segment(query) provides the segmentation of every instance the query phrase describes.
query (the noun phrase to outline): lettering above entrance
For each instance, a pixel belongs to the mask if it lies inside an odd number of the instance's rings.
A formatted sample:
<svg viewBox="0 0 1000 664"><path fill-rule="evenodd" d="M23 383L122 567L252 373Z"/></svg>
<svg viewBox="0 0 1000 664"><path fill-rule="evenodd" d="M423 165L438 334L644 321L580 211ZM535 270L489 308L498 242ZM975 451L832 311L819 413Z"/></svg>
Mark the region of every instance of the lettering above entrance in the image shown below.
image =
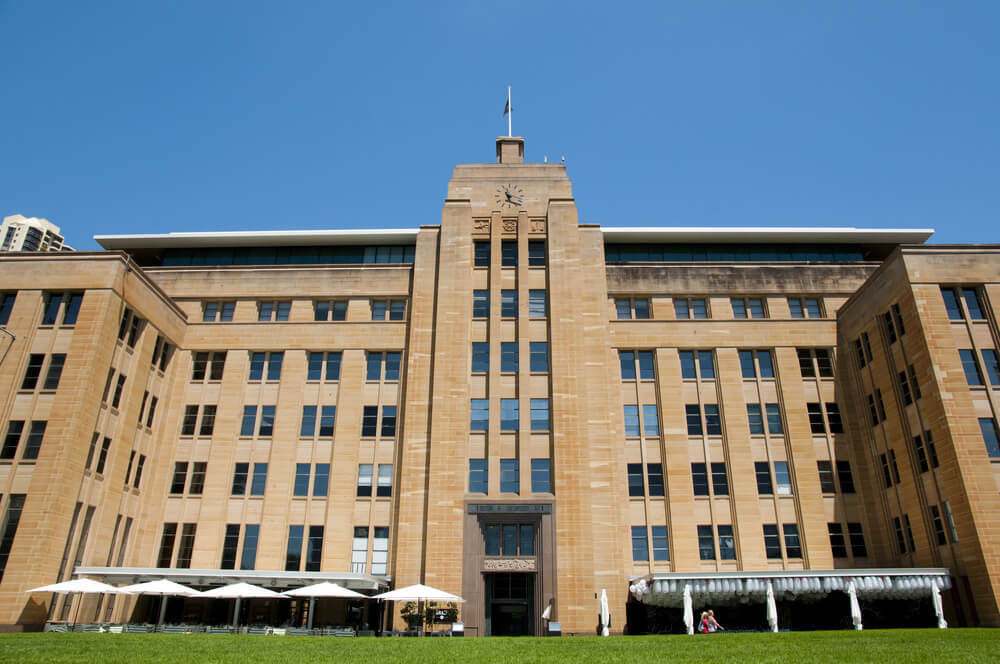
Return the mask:
<svg viewBox="0 0 1000 664"><path fill-rule="evenodd" d="M483 564L483 571L505 571L536 572L536 560L533 558L485 558Z"/></svg>
<svg viewBox="0 0 1000 664"><path fill-rule="evenodd" d="M468 514L552 514L552 505L548 503L543 504L468 504Z"/></svg>

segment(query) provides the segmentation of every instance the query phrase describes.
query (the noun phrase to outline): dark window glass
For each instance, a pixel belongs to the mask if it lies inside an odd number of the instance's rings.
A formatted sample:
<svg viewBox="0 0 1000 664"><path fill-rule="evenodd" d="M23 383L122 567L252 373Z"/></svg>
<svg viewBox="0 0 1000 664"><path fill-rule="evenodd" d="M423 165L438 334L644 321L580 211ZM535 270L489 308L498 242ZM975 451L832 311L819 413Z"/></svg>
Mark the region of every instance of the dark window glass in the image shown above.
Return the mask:
<svg viewBox="0 0 1000 664"><path fill-rule="evenodd" d="M773 489L771 479L769 464L766 462L756 462L754 463L758 494L761 495L773 495Z"/></svg>
<svg viewBox="0 0 1000 664"><path fill-rule="evenodd" d="M234 474L231 491L231 495L245 495L247 482L249 471L249 463L240 462L235 464Z"/></svg>
<svg viewBox="0 0 1000 664"><path fill-rule="evenodd" d="M530 422L531 430L542 432L550 430L549 411L549 399L530 399Z"/></svg>
<svg viewBox="0 0 1000 664"><path fill-rule="evenodd" d="M649 555L647 538L645 526L631 526L633 558L634 562L645 562L649 560Z"/></svg>
<svg viewBox="0 0 1000 664"><path fill-rule="evenodd" d="M637 299L634 301L635 317L637 319L650 319L650 308L648 299Z"/></svg>
<svg viewBox="0 0 1000 664"><path fill-rule="evenodd" d="M382 417L381 436L386 437L394 437L396 432L396 418L397 406L383 406L382 411ZM331 436L333 431L332 420L331 414L330 434ZM324 407L324 412L329 408L333 407ZM321 422L321 436L323 431Z"/></svg>
<svg viewBox="0 0 1000 664"><path fill-rule="evenodd" d="M960 320L964 318L954 289L942 287L941 292L947 312L948 318L952 320Z"/></svg>
<svg viewBox="0 0 1000 664"><path fill-rule="evenodd" d="M359 464L358 471L358 477L356 495L360 497L369 497L372 495L374 464Z"/></svg>
<svg viewBox="0 0 1000 664"><path fill-rule="evenodd" d="M28 436L22 456L22 459L27 460L37 459L47 426L47 421L36 421L31 422Z"/></svg>
<svg viewBox="0 0 1000 664"><path fill-rule="evenodd" d="M788 558L802 558L802 553L798 528L797 524L786 524L783 524L783 530L785 545L785 551Z"/></svg>
<svg viewBox="0 0 1000 664"><path fill-rule="evenodd" d="M405 314L406 302L403 300L394 300L389 303L389 320L394 321L400 321L405 320Z"/></svg>
<svg viewBox="0 0 1000 664"><path fill-rule="evenodd" d="M485 555L490 556L500 556L500 525L487 525L485 528L484 538L485 542Z"/></svg>
<svg viewBox="0 0 1000 664"><path fill-rule="evenodd" d="M530 352L530 372L546 373L549 371L548 352L548 342L530 342L529 348Z"/></svg>
<svg viewBox="0 0 1000 664"><path fill-rule="evenodd" d="M21 386L21 390L33 390L37 385L38 380L44 360L44 354L30 354L25 373Z"/></svg>
<svg viewBox="0 0 1000 664"><path fill-rule="evenodd" d="M66 354L52 354L50 358L49 366L43 386L42 390L57 390L63 368L65 363Z"/></svg>
<svg viewBox="0 0 1000 664"><path fill-rule="evenodd" d="M377 435L378 411L378 406L364 406L363 411L362 430L361 435L364 437L373 437Z"/></svg>
<svg viewBox="0 0 1000 664"><path fill-rule="evenodd" d="M814 352L816 358L817 366L820 377L829 378L835 377L829 349L817 348L812 351Z"/></svg>
<svg viewBox="0 0 1000 664"><path fill-rule="evenodd" d="M707 435L722 435L721 421L718 404L705 404L704 408L705 414L705 430Z"/></svg>
<svg viewBox="0 0 1000 664"><path fill-rule="evenodd" d="M764 428L763 417L760 404L747 404L747 410L750 435L760 435L764 434Z"/></svg>
<svg viewBox="0 0 1000 664"><path fill-rule="evenodd" d="M488 472L487 459L469 459L469 493L482 493L484 494L488 492Z"/></svg>
<svg viewBox="0 0 1000 664"><path fill-rule="evenodd" d="M810 349L797 348L797 354L800 368L800 372L803 378L810 378L815 377L816 374Z"/></svg>
<svg viewBox="0 0 1000 664"><path fill-rule="evenodd" d="M974 351L970 349L963 349L959 351L962 364L968 385L973 386L983 386L983 378L976 361Z"/></svg>
<svg viewBox="0 0 1000 664"><path fill-rule="evenodd" d="M296 468L293 487L293 496L303 497L308 495L308 491L311 466L307 463L297 463Z"/></svg>
<svg viewBox="0 0 1000 664"><path fill-rule="evenodd" d="M969 313L970 318L974 320L980 320L984 319L976 288L962 288L962 295Z"/></svg>
<svg viewBox="0 0 1000 664"><path fill-rule="evenodd" d="M43 315L42 325L55 325L57 321L59 311L61 307L62 299L62 294L49 294L46 303Z"/></svg>
<svg viewBox="0 0 1000 664"><path fill-rule="evenodd" d="M104 437L99 454L97 463L94 471L101 476L104 472L106 463L109 453L110 447L112 440L108 437Z"/></svg>
<svg viewBox="0 0 1000 664"><path fill-rule="evenodd" d="M844 537L842 526L840 523L828 523L828 531L833 558L846 558L847 554L846 543Z"/></svg>
<svg viewBox="0 0 1000 664"><path fill-rule="evenodd" d="M1000 362L998 362L998 355L996 351L992 349L984 349L982 352L983 364L986 370L990 385L995 386L1000 386Z"/></svg>
<svg viewBox="0 0 1000 664"><path fill-rule="evenodd" d="M546 266L545 240L529 240L528 244L529 254L529 266Z"/></svg>
<svg viewBox="0 0 1000 664"><path fill-rule="evenodd" d="M626 298L616 298L615 303L617 319L622 320L632 319L631 301Z"/></svg>
<svg viewBox="0 0 1000 664"><path fill-rule="evenodd" d="M826 434L825 422L820 403L815 402L811 402L807 404L807 409L808 417L812 433L817 434Z"/></svg>
<svg viewBox="0 0 1000 664"><path fill-rule="evenodd" d="M330 465L329 463L316 463L315 468L313 487L313 496L323 497L328 496Z"/></svg>
<svg viewBox="0 0 1000 664"><path fill-rule="evenodd" d="M331 352L326 354L326 373L325 380L330 381L338 381L340 376L341 362L341 352Z"/></svg>
<svg viewBox="0 0 1000 664"><path fill-rule="evenodd" d="M831 461L825 460L817 460L819 478L822 493L827 494L836 492L834 477L833 468Z"/></svg>
<svg viewBox="0 0 1000 664"><path fill-rule="evenodd" d="M470 399L470 431L488 431L489 410L488 399Z"/></svg>
<svg viewBox="0 0 1000 664"><path fill-rule="evenodd" d="M68 298L62 324L68 326L75 325L77 320L80 307L82 303L83 295L82 293L73 293L68 294Z"/></svg>
<svg viewBox="0 0 1000 664"><path fill-rule="evenodd" d="M184 492L187 477L188 463L186 462L175 462L175 466L170 489L170 494L180 494Z"/></svg>
<svg viewBox="0 0 1000 664"><path fill-rule="evenodd" d="M0 295L0 325L7 325L9 321L10 317L16 297L16 293L4 293Z"/></svg>
<svg viewBox="0 0 1000 664"><path fill-rule="evenodd" d="M761 378L774 378L774 373L772 364L770 351L764 350L756 351L760 372Z"/></svg>
<svg viewBox="0 0 1000 664"><path fill-rule="evenodd" d="M643 417L642 425L646 436L659 436L659 430L658 410L656 405L642 405ZM706 406L706 411L710 408L709 406ZM708 417L707 411L705 416Z"/></svg>
<svg viewBox="0 0 1000 664"><path fill-rule="evenodd" d="M199 436L211 437L214 431L214 425L217 409L217 405L204 405L202 408L202 414L199 432Z"/></svg>
<svg viewBox="0 0 1000 664"><path fill-rule="evenodd" d="M768 427L768 433L776 435L783 435L783 428L780 410L778 403L769 403L765 405L765 409Z"/></svg>
<svg viewBox="0 0 1000 664"><path fill-rule="evenodd" d="M664 496L664 482L663 477L662 464L658 463L647 463L648 483L648 492L650 496Z"/></svg>
<svg viewBox="0 0 1000 664"><path fill-rule="evenodd" d="M632 464L627 464L628 489L629 496L645 496L642 464L637 463Z"/></svg>
<svg viewBox="0 0 1000 664"><path fill-rule="evenodd" d="M336 408L335 406L322 406L320 413L319 435L325 437L330 437L334 436ZM393 428L394 426L394 416L393 418Z"/></svg>
<svg viewBox="0 0 1000 664"><path fill-rule="evenodd" d="M17 450L24 427L24 421L10 420L8 426L2 450L0 450L0 459L11 459L15 458ZM90 463L89 460L85 467L89 467ZM94 435L96 440L97 434ZM93 442L91 448L93 450Z"/></svg>
<svg viewBox="0 0 1000 664"><path fill-rule="evenodd" d="M529 317L534 318L545 318L547 315L547 291L539 289L533 289L529 291Z"/></svg>
<svg viewBox="0 0 1000 664"><path fill-rule="evenodd" d="M384 379L387 381L399 381L401 354L397 352L387 352L385 355L385 374Z"/></svg>
<svg viewBox="0 0 1000 664"><path fill-rule="evenodd" d="M695 356L694 351L679 351L679 355L682 377L684 379L697 379L697 371L695 361Z"/></svg>
<svg viewBox="0 0 1000 664"><path fill-rule="evenodd" d="M651 526L651 535L653 546L653 557L654 561L669 561L669 548L667 526Z"/></svg>
<svg viewBox="0 0 1000 664"><path fill-rule="evenodd" d="M699 554L701 560L715 560L715 546L713 534L713 530L711 525L699 525L697 527Z"/></svg>
<svg viewBox="0 0 1000 664"><path fill-rule="evenodd" d="M653 380L655 377L655 371L654 360L652 351L638 351L637 355L639 364L639 377L643 380Z"/></svg>
<svg viewBox="0 0 1000 664"><path fill-rule="evenodd" d="M193 464L191 478L188 490L191 495L201 495L203 492L204 485L207 466L207 462L196 462Z"/></svg>
<svg viewBox="0 0 1000 664"><path fill-rule="evenodd" d="M184 523L182 528L176 563L176 567L182 569L186 569L190 568L191 560L193 553L197 524L193 523Z"/></svg>
<svg viewBox="0 0 1000 664"><path fill-rule="evenodd" d="M686 404L685 408L687 428L687 434L693 436L702 435L702 428L700 408L697 404Z"/></svg>
<svg viewBox="0 0 1000 664"><path fill-rule="evenodd" d="M258 431L258 435L262 437L269 437L273 435L274 420L275 414L275 405L265 405L261 407L261 418Z"/></svg>
<svg viewBox="0 0 1000 664"><path fill-rule="evenodd" d="M241 436L253 436L255 428L257 411L257 405L246 405L244 408L241 426Z"/></svg>
<svg viewBox="0 0 1000 664"><path fill-rule="evenodd" d="M693 486L693 491L695 496L709 496L709 491L707 465L706 463L692 463L691 467Z"/></svg>
<svg viewBox="0 0 1000 664"><path fill-rule="evenodd" d="M687 300L674 298L673 301L675 312L675 319L689 319L691 318L689 305Z"/></svg>
<svg viewBox="0 0 1000 664"><path fill-rule="evenodd" d="M742 378L756 378L756 370L752 351L746 350L740 350L738 352L741 369Z"/></svg>
<svg viewBox="0 0 1000 664"><path fill-rule="evenodd" d="M767 559L780 559L782 558L780 541L777 524L763 524L763 531L766 554Z"/></svg>
<svg viewBox="0 0 1000 664"><path fill-rule="evenodd" d="M836 463L838 478L840 485L840 489L842 493L855 493L855 487L853 481L853 477L851 469L850 462L846 460L838 460Z"/></svg>
<svg viewBox="0 0 1000 664"><path fill-rule="evenodd" d="M551 493L551 463L549 459L531 459L531 484L533 493Z"/></svg>
<svg viewBox="0 0 1000 664"><path fill-rule="evenodd" d="M937 543L939 546L947 544L947 539L939 508L937 505L930 505L929 508L931 515Z"/></svg>
<svg viewBox="0 0 1000 664"><path fill-rule="evenodd" d="M478 240L474 242L474 266L479 267L488 267L491 259L490 242Z"/></svg>
<svg viewBox="0 0 1000 664"><path fill-rule="evenodd" d="M716 496L722 496L729 495L727 470L725 463L713 463L711 465L713 492Z"/></svg>
<svg viewBox="0 0 1000 664"><path fill-rule="evenodd" d="M162 568L169 568L172 562L173 552L177 529L177 523L164 523L161 538L161 543L157 560L157 567Z"/></svg>
<svg viewBox="0 0 1000 664"><path fill-rule="evenodd" d="M624 412L625 435L629 437L635 437L640 435L640 429L638 405L624 405Z"/></svg>
<svg viewBox="0 0 1000 664"><path fill-rule="evenodd" d="M519 363L519 351L517 342L501 342L501 372L508 373L517 372Z"/></svg>
<svg viewBox="0 0 1000 664"><path fill-rule="evenodd" d="M860 523L856 522L849 522L847 526L853 557L867 557L867 552L862 527Z"/></svg>
<svg viewBox="0 0 1000 664"><path fill-rule="evenodd" d="M255 569L255 564L259 532L259 525L255 524L247 524L244 528L244 534L243 549L241 558L240 569L247 570L251 570Z"/></svg>
<svg viewBox="0 0 1000 664"><path fill-rule="evenodd" d="M501 290L501 317L506 318L516 318L518 315L518 291L511 289L510 290Z"/></svg>
<svg viewBox="0 0 1000 664"><path fill-rule="evenodd" d="M500 417L501 431L519 431L519 399L501 399L501 408Z"/></svg>
<svg viewBox="0 0 1000 664"><path fill-rule="evenodd" d="M310 352L308 355L307 372L307 380L312 381L319 381L322 377L323 357L323 353L315 352Z"/></svg>
<svg viewBox="0 0 1000 664"><path fill-rule="evenodd" d="M473 318L489 318L489 290L474 290L473 295Z"/></svg>
<svg viewBox="0 0 1000 664"><path fill-rule="evenodd" d="M504 267L516 267L518 263L518 255L517 240L502 240L501 245L501 265Z"/></svg>
<svg viewBox="0 0 1000 664"><path fill-rule="evenodd" d="M313 405L304 405L303 410L300 429L300 437L313 437L315 434L315 430L317 411L317 406Z"/></svg>
<svg viewBox="0 0 1000 664"><path fill-rule="evenodd" d="M979 418L979 422L983 439L987 450L989 458L1000 458L1000 442L998 442L998 436L996 422L991 418Z"/></svg>
<svg viewBox="0 0 1000 664"><path fill-rule="evenodd" d="M367 357L366 380L371 381L378 381L381 379L383 354L380 352L368 352Z"/></svg>
<svg viewBox="0 0 1000 664"><path fill-rule="evenodd" d="M721 560L736 560L735 542L732 525L717 525L719 544L719 554Z"/></svg>
<svg viewBox="0 0 1000 664"><path fill-rule="evenodd" d="M301 567L302 550L304 530L304 526L300 525L290 525L287 544L285 570L288 571L299 571Z"/></svg>
<svg viewBox="0 0 1000 664"><path fill-rule="evenodd" d="M501 493L519 493L519 459L500 459L500 489Z"/></svg>

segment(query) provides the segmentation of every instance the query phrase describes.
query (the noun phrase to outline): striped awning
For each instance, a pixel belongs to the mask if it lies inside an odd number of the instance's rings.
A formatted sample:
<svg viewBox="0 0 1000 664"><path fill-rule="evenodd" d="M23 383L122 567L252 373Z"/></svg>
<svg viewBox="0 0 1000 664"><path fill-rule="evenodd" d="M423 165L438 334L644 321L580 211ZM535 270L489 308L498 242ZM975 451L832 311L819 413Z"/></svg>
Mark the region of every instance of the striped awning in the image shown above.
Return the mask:
<svg viewBox="0 0 1000 664"><path fill-rule="evenodd" d="M111 567L88 567L80 566L73 571L78 576L98 578L110 584L131 584L164 578L182 584L201 588L243 582L275 589L290 589L326 581L333 582L350 589L361 591L377 591L389 586L389 578L349 572L310 572L267 570L191 569Z"/></svg>
<svg viewBox="0 0 1000 664"><path fill-rule="evenodd" d="M630 593L639 601L653 606L682 607L685 587L689 587L694 604L706 603L723 604L760 603L765 601L768 583L772 586L776 599L780 601L808 601L817 600L833 592L847 592L850 582L854 582L859 597L867 599L906 599L929 596L932 585L944 590L951 587L950 572L944 568L921 569L857 569L762 572L690 573L664 573L630 579Z"/></svg>

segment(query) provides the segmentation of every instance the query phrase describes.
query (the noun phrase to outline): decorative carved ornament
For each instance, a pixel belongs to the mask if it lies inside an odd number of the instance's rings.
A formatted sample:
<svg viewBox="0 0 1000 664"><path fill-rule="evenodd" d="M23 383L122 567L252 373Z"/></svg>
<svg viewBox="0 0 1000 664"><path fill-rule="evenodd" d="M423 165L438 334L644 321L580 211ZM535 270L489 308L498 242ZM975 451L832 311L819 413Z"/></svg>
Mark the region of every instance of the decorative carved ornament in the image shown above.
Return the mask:
<svg viewBox="0 0 1000 664"><path fill-rule="evenodd" d="M483 571L536 571L536 562L534 558L488 558L484 560Z"/></svg>
<svg viewBox="0 0 1000 664"><path fill-rule="evenodd" d="M517 219L504 219L503 222L503 231L507 233L517 233Z"/></svg>
<svg viewBox="0 0 1000 664"><path fill-rule="evenodd" d="M473 221L473 230L477 232L489 232L490 228L490 220L486 219L477 219Z"/></svg>
<svg viewBox="0 0 1000 664"><path fill-rule="evenodd" d="M545 220L535 219L531 220L530 229L530 233L545 233Z"/></svg>

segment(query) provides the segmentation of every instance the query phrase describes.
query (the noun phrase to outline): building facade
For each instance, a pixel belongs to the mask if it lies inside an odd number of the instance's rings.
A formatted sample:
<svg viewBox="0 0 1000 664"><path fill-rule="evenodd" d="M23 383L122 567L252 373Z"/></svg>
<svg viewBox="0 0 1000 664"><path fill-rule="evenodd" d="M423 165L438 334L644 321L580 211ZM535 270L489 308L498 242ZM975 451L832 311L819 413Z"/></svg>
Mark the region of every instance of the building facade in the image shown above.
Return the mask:
<svg viewBox="0 0 1000 664"><path fill-rule="evenodd" d="M874 579L870 598L916 597L927 582L945 587L945 611L952 622L1000 626L1000 449L997 444L1000 246L924 246L930 230L609 228L580 223L564 165L524 163L522 138L497 138L497 163L455 166L439 225L396 231L208 233L98 237L106 252L0 255L0 435L0 623L17 630L79 615L88 620L127 620L146 609L138 600L89 597L76 601L24 591L79 574L118 583L166 577L201 587L246 579L281 590L324 578L367 592L421 582L465 597L460 613L469 635L541 633L544 606L565 633L594 633L601 590L610 598L613 632L650 630L656 607L677 607L682 586L693 584L704 602L757 602L762 581L778 580L787 605L802 601L813 578L818 598L845 579ZM336 606L316 618L337 623L399 624L398 612ZM253 604L247 622L302 622L302 605L289 601ZM224 622L204 599L172 605L174 619Z"/></svg>

